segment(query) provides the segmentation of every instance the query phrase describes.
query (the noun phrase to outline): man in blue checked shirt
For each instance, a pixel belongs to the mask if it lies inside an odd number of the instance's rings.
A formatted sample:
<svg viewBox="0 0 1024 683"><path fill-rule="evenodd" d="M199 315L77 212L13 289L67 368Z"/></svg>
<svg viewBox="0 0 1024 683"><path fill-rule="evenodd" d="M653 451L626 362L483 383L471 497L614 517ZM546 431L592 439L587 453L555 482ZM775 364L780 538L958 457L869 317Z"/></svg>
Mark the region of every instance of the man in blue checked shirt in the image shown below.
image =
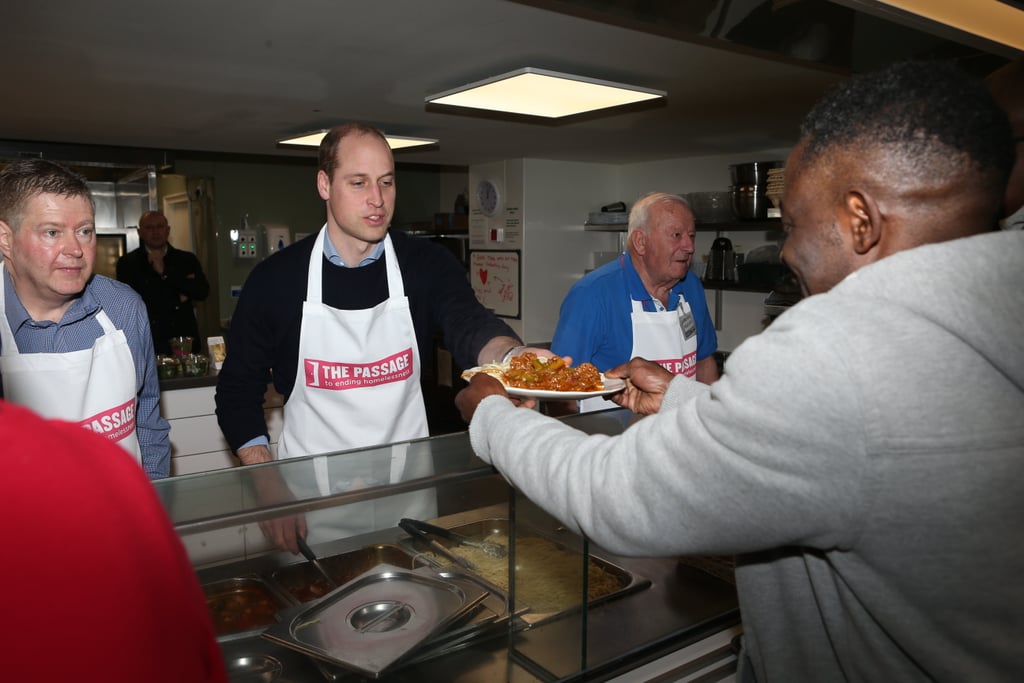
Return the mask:
<svg viewBox="0 0 1024 683"><path fill-rule="evenodd" d="M137 294L127 285L93 273L96 251L94 202L85 179L61 165L40 158L13 162L0 172L0 313L0 396L28 407L45 417L74 422L120 445L139 462L151 479L168 477L170 461L169 424L159 415L159 387L146 308Z"/></svg>

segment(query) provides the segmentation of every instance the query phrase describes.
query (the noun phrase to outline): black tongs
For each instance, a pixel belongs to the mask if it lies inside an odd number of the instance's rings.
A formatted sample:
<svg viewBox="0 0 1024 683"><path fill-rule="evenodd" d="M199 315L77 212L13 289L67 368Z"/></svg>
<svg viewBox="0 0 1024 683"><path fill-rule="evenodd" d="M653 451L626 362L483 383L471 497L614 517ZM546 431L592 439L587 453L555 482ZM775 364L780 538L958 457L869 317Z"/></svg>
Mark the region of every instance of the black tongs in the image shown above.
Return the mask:
<svg viewBox="0 0 1024 683"><path fill-rule="evenodd" d="M472 571L476 571L478 567L469 560L453 553L447 548L432 537L430 533L419 527L423 522L406 518L399 520L399 527L408 533L416 540L428 546L435 552L452 562L464 568Z"/></svg>
<svg viewBox="0 0 1024 683"><path fill-rule="evenodd" d="M462 545L476 548L488 555L499 559L507 556L507 548L497 543L473 539L448 529L425 522L406 518L402 520L422 532L450 540Z"/></svg>
<svg viewBox="0 0 1024 683"><path fill-rule="evenodd" d="M301 536L297 536L296 539L299 549L303 556L307 559L323 578L327 581L328 585L334 588L338 587L337 583L329 573L324 569L315 553Z"/></svg>

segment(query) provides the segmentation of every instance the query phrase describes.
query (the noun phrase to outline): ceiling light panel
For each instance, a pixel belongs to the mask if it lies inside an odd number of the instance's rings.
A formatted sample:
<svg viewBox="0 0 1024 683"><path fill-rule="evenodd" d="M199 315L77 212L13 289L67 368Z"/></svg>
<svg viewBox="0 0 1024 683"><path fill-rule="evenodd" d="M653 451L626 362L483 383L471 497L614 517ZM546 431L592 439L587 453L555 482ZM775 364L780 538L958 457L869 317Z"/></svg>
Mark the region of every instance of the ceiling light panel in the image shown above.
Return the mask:
<svg viewBox="0 0 1024 683"><path fill-rule="evenodd" d="M328 130L322 130L305 134L289 138L277 140L278 144L291 146L312 147L319 147L321 141L327 134ZM394 150L436 144L439 140L424 138L389 135L385 134L386 139L391 149Z"/></svg>
<svg viewBox="0 0 1024 683"><path fill-rule="evenodd" d="M665 97L666 92L645 88L528 67L426 97L427 103L551 118L557 118Z"/></svg>
<svg viewBox="0 0 1024 683"><path fill-rule="evenodd" d="M882 4L902 10L958 29L995 42L1014 47L1018 50L1024 50L1024 12L1018 7L995 0L877 0Z"/></svg>

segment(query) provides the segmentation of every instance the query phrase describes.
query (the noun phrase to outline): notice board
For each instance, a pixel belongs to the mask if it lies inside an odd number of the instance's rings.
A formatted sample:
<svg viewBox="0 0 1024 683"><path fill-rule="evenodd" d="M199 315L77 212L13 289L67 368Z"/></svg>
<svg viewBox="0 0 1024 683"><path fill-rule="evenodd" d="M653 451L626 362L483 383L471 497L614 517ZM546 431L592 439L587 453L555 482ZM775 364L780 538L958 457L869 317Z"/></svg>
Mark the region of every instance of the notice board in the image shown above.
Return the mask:
<svg viewBox="0 0 1024 683"><path fill-rule="evenodd" d="M470 255L470 281L479 302L499 316L513 318L520 318L520 251L473 251Z"/></svg>

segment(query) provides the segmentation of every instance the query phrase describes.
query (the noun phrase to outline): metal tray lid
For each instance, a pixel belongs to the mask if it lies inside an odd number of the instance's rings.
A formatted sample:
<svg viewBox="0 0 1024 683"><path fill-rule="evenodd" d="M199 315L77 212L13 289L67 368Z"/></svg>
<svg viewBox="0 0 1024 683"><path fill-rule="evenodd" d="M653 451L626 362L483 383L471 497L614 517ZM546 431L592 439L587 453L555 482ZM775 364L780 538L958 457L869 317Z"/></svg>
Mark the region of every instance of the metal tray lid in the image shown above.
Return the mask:
<svg viewBox="0 0 1024 683"><path fill-rule="evenodd" d="M285 620L264 632L263 637L331 663L376 678L427 640L474 607L489 594L485 591L469 596L458 586L437 578L386 564L381 564L340 587L310 606L291 612Z"/></svg>

